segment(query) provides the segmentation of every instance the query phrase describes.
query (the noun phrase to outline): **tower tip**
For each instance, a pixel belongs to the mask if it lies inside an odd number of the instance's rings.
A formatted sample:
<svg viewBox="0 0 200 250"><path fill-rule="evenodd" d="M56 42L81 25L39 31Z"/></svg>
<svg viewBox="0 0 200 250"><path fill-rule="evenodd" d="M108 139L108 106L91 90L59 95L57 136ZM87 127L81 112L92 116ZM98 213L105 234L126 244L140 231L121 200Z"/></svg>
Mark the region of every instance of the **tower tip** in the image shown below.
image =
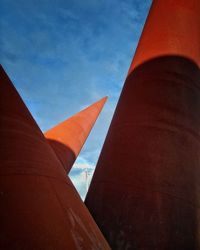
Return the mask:
<svg viewBox="0 0 200 250"><path fill-rule="evenodd" d="M74 162L85 142L99 115L104 105L108 98L107 95L96 102L82 110L68 119L49 130L45 134L45 136L54 150L57 156L62 163L68 174Z"/></svg>

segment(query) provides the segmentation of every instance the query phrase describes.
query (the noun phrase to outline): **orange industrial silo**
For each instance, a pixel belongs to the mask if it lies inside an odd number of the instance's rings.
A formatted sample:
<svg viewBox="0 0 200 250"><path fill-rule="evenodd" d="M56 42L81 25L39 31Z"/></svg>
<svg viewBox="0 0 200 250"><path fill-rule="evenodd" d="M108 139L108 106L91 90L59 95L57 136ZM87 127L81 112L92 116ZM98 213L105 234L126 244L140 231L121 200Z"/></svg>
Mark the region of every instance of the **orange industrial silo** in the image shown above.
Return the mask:
<svg viewBox="0 0 200 250"><path fill-rule="evenodd" d="M199 222L200 186L200 74L199 66L200 62L200 0L183 1L163 0L154 0L151 8L123 89L106 139L96 169L85 203L108 241L113 249L200 249L200 226Z"/></svg>

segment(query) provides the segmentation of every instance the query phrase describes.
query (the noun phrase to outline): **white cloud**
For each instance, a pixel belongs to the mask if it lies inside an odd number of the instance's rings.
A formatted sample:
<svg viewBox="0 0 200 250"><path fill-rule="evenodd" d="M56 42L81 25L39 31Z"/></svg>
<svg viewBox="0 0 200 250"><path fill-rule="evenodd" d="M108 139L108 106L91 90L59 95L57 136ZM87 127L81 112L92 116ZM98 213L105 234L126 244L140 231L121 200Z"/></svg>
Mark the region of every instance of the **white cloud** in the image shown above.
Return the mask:
<svg viewBox="0 0 200 250"><path fill-rule="evenodd" d="M84 159L85 158L80 157L74 164L69 174L69 176L72 182L79 193L82 199L83 200L84 200L86 195L92 178L94 171L94 165L91 164Z"/></svg>

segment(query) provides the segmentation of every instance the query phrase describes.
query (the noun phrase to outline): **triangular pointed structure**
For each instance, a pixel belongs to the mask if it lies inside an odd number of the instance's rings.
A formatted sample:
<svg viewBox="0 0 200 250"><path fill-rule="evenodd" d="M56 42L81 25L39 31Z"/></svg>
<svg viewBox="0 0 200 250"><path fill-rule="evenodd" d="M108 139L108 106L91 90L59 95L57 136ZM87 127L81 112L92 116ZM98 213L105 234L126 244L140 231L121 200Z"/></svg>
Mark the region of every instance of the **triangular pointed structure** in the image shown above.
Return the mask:
<svg viewBox="0 0 200 250"><path fill-rule="evenodd" d="M71 168L86 140L106 101L107 97L102 98L102 99L88 107L61 123L46 132L45 131L45 136L54 150L57 156L60 160L64 167L68 175Z"/></svg>
<svg viewBox="0 0 200 250"><path fill-rule="evenodd" d="M1 66L0 71L0 138L1 138L0 151L0 249L7 249L84 249L109 249L109 247L79 196L65 172L60 162L51 148L9 79Z"/></svg>
<svg viewBox="0 0 200 250"><path fill-rule="evenodd" d="M113 249L198 249L200 240L199 208L200 200L200 162L199 157L200 145L199 141L200 135L200 16L200 0L154 0L123 89L89 189L85 203Z"/></svg>

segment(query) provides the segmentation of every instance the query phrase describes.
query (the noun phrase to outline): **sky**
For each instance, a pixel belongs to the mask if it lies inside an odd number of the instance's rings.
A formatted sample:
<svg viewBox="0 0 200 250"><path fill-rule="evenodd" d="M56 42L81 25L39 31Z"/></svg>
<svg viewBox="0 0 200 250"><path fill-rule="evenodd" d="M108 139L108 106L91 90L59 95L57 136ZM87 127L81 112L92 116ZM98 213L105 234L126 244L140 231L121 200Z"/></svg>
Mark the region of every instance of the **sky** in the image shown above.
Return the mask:
<svg viewBox="0 0 200 250"><path fill-rule="evenodd" d="M109 98L102 112L70 173L70 177L83 199L84 198L109 127L120 93L140 36L152 0L42 0L0 0L0 61L36 121L43 132L105 96Z"/></svg>

